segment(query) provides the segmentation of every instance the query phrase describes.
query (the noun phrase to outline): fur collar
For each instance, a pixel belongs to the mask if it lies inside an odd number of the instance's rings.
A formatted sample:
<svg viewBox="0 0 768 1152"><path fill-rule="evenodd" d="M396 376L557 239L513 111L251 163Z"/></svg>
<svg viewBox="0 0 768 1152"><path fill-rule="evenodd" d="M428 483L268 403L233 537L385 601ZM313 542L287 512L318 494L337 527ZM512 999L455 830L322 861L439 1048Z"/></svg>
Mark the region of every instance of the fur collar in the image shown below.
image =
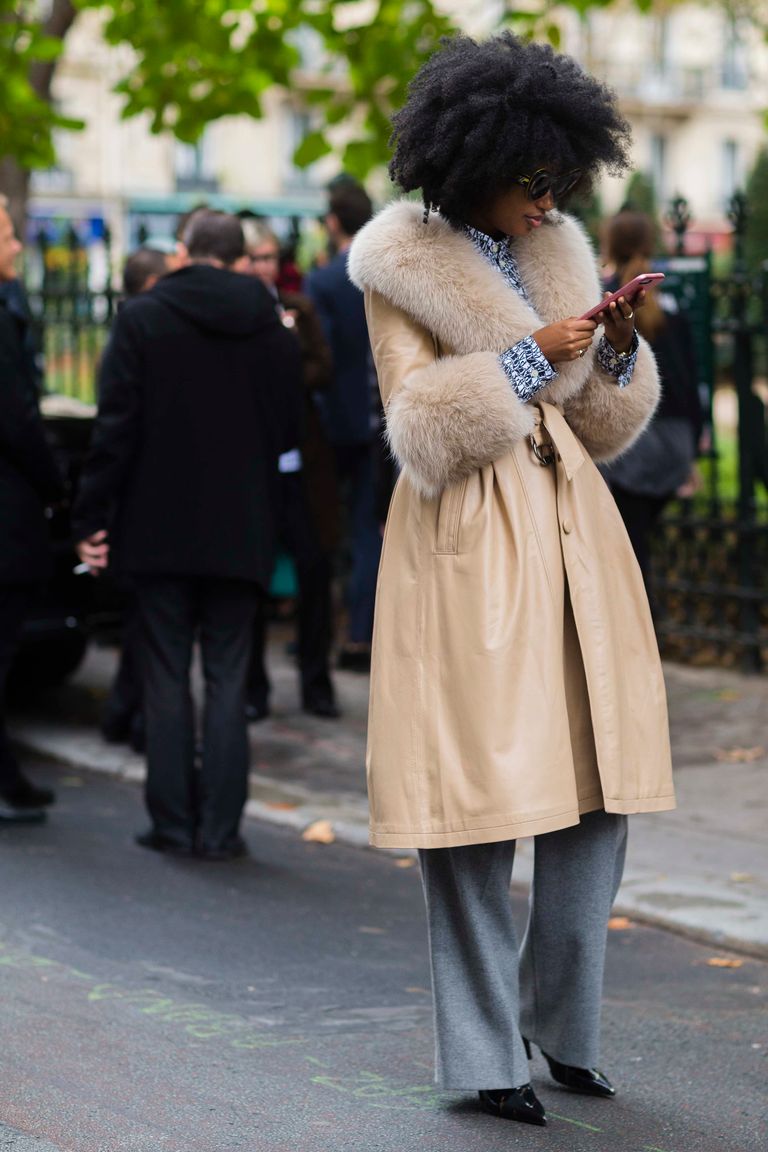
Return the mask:
<svg viewBox="0 0 768 1152"><path fill-rule="evenodd" d="M512 249L531 303L524 302L477 250L471 240L434 212L424 224L422 205L402 199L387 206L358 233L351 247L348 270L357 287L378 293L434 335L445 353L459 355L482 351L500 352L549 323L584 312L602 297L594 255L580 225L571 217L553 213L536 233L513 240ZM590 351L583 359L558 366L558 377L540 393L541 399L559 405L581 389L593 370L594 353Z"/></svg>

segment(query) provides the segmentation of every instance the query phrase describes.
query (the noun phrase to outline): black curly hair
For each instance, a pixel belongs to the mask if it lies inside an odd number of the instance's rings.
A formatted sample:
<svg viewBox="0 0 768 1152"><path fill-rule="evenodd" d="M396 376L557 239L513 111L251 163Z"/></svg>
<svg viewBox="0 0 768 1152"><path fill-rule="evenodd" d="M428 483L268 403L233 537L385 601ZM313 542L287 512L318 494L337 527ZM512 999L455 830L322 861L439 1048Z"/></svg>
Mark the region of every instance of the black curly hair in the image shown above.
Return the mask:
<svg viewBox="0 0 768 1152"><path fill-rule="evenodd" d="M602 167L618 175L628 167L629 126L620 114L612 91L584 72L572 57L555 53L549 45L523 41L508 31L479 43L464 35L444 39L441 48L429 58L409 84L407 103L392 118L390 177L405 191L421 190L425 205L438 207L446 218L463 223L513 185L514 177L545 167L558 174L581 168L583 175L579 188L586 191Z"/></svg>

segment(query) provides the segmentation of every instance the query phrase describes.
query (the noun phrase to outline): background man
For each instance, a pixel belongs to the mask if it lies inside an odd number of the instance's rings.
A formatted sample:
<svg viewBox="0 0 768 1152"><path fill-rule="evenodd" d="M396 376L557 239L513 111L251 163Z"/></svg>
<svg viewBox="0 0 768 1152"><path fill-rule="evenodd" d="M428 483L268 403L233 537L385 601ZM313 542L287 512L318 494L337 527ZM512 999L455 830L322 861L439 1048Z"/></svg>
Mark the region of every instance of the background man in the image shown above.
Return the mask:
<svg viewBox="0 0 768 1152"><path fill-rule="evenodd" d="M244 264L244 238L239 220L219 212L197 213L184 238L191 262L121 308L101 370L99 411L72 521L81 558L95 570L106 567L111 553L136 584L144 650L147 765L146 801L153 826L136 840L145 848L226 860L246 851L238 829L247 792L248 752L244 692L253 614L259 589L268 586L274 559L273 507L278 455L297 443L301 398L301 369L297 342L279 321L270 295L258 280L235 274ZM206 689L201 771L195 774L195 738L190 683L193 640L199 632Z"/></svg>
<svg viewBox="0 0 768 1152"><path fill-rule="evenodd" d="M50 558L45 506L62 498L62 481L46 439L37 403L34 363L28 352L26 324L22 315L8 308L6 299L0 294L0 820L43 820L45 807L55 800L51 790L36 787L22 774L9 744L3 719L6 683L23 623L37 586L48 574ZM23 247L16 238L4 198L0 197L0 283L8 284L16 278L15 262Z"/></svg>
<svg viewBox="0 0 768 1152"><path fill-rule="evenodd" d="M331 387L317 399L328 437L334 449L347 520L346 528L351 552L351 569L347 591L348 623L347 639L340 652L339 666L362 671L369 667L376 582L381 543L376 505L374 471L374 447L379 430L378 403L362 293L350 282L347 271L348 251L355 233L371 218L372 204L363 187L346 177L332 185L325 225L335 254L328 264L309 273L305 289L317 310L333 355L333 377Z"/></svg>

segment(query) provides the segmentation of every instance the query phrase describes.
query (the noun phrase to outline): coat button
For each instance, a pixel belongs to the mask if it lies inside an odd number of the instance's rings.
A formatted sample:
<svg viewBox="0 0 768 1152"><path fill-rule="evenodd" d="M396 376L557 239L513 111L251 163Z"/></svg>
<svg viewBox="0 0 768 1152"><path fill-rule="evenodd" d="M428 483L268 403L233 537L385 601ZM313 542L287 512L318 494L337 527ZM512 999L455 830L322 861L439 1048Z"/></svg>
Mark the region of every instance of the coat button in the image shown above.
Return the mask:
<svg viewBox="0 0 768 1152"><path fill-rule="evenodd" d="M564 519L562 523L562 529L565 534L570 534L572 530L572 522L568 519Z"/></svg>

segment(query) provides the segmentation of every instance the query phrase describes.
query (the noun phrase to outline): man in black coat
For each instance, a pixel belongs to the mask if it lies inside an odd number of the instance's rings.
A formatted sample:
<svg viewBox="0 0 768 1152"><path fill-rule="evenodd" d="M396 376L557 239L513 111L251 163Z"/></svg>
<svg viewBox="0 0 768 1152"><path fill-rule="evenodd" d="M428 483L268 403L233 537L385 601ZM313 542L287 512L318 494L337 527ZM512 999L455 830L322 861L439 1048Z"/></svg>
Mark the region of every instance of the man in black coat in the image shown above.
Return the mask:
<svg viewBox="0 0 768 1152"><path fill-rule="evenodd" d="M99 410L74 512L73 527L81 558L96 572L111 560L135 580L143 636L147 762L146 802L153 825L137 842L157 850L226 860L245 851L238 827L247 794L248 750L244 699L252 621L259 592L268 586L274 561L274 507L278 455L293 445L299 436L302 376L297 343L281 324L270 296L260 282L239 274L245 251L240 221L221 212L196 214L185 238L191 262L121 308L101 367ZM195 773L195 732L189 677L195 634L201 642L205 692L201 771Z"/></svg>
<svg viewBox="0 0 768 1152"><path fill-rule="evenodd" d="M37 404L33 365L27 350L26 320L9 309L5 295L0 296L0 820L42 820L44 807L54 801L53 792L34 786L21 772L8 741L4 721L6 680L16 651L19 635L37 586L48 577L50 562L45 506L62 498L62 481L48 445ZM0 197L0 283L10 283L15 277L15 259L22 250L6 208Z"/></svg>

